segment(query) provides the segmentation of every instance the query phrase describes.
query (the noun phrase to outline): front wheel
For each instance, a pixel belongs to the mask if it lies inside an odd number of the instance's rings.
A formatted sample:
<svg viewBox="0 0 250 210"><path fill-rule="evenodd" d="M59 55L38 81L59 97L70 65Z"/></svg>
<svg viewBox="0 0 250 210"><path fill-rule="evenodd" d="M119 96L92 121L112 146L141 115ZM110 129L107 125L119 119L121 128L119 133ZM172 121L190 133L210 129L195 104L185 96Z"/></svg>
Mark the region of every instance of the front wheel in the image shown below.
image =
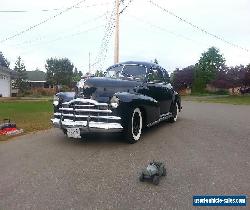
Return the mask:
<svg viewBox="0 0 250 210"><path fill-rule="evenodd" d="M166 176L166 169L167 168L163 167L162 176Z"/></svg>
<svg viewBox="0 0 250 210"><path fill-rule="evenodd" d="M134 108L130 114L128 122L127 129L125 131L126 138L128 142L132 144L138 142L142 133L142 114L139 108L135 108L135 110Z"/></svg>
<svg viewBox="0 0 250 210"><path fill-rule="evenodd" d="M179 111L178 104L176 103L174 104L172 104L171 107L170 111L172 115L169 120L172 124L173 123L176 122L178 117Z"/></svg>
<svg viewBox="0 0 250 210"><path fill-rule="evenodd" d="M158 175L155 175L153 178L153 184L158 185L159 183L159 179L160 179Z"/></svg>
<svg viewBox="0 0 250 210"><path fill-rule="evenodd" d="M142 172L139 178L140 181L143 182L144 182L144 174Z"/></svg>

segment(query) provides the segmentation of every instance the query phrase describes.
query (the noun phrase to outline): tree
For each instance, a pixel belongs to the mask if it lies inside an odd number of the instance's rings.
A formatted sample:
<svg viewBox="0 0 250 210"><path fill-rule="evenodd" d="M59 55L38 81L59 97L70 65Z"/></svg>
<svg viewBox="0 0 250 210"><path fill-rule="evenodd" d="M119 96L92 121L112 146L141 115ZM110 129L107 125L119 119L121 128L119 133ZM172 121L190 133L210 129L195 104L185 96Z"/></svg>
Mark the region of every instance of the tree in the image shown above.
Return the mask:
<svg viewBox="0 0 250 210"><path fill-rule="evenodd" d="M76 66L74 69L73 78L73 82L77 82L81 80L82 74L82 72L77 70Z"/></svg>
<svg viewBox="0 0 250 210"><path fill-rule="evenodd" d="M191 87L193 83L194 78L194 74L195 68L194 66L189 66L180 70L178 68L172 73L171 78L171 82L173 86L176 90L180 90L189 87Z"/></svg>
<svg viewBox="0 0 250 210"><path fill-rule="evenodd" d="M96 77L104 77L105 76L104 72L100 70L101 71L97 70L95 74Z"/></svg>
<svg viewBox="0 0 250 210"><path fill-rule="evenodd" d="M68 58L59 58L61 59L53 58L49 58L51 59L47 59L46 62L45 67L47 71L46 75L46 79L49 84L58 85L65 85L69 87L71 86L73 79L73 70L74 66Z"/></svg>
<svg viewBox="0 0 250 210"><path fill-rule="evenodd" d="M193 89L194 92L202 92L204 91L207 84L212 81L216 78L217 73L225 67L225 61L224 56L220 54L218 49L214 47L210 47L206 52L202 53L202 55L198 62L195 66L195 73Z"/></svg>
<svg viewBox="0 0 250 210"><path fill-rule="evenodd" d="M14 70L15 70L17 74L16 75L16 79L15 79L13 84L15 88L19 89L20 94L21 93L24 93L28 86L27 85L26 79L27 79L26 69L24 63L23 63L21 58L20 55L17 59L16 63L15 64Z"/></svg>
<svg viewBox="0 0 250 210"><path fill-rule="evenodd" d="M154 61L155 64L159 64L158 60L155 58Z"/></svg>
<svg viewBox="0 0 250 210"><path fill-rule="evenodd" d="M247 68L242 65L238 65L240 66L230 67L226 67L218 71L215 79L211 83L214 87L219 88L225 89L238 87L244 85L244 80L247 70Z"/></svg>
<svg viewBox="0 0 250 210"><path fill-rule="evenodd" d="M0 52L0 66L3 66L9 68L10 64L10 62L6 59L1 51Z"/></svg>
<svg viewBox="0 0 250 210"><path fill-rule="evenodd" d="M244 77L244 85L246 86L250 86L250 64L246 67L246 71Z"/></svg>
<svg viewBox="0 0 250 210"><path fill-rule="evenodd" d="M10 61L6 59L5 58L7 67L8 69L10 66Z"/></svg>

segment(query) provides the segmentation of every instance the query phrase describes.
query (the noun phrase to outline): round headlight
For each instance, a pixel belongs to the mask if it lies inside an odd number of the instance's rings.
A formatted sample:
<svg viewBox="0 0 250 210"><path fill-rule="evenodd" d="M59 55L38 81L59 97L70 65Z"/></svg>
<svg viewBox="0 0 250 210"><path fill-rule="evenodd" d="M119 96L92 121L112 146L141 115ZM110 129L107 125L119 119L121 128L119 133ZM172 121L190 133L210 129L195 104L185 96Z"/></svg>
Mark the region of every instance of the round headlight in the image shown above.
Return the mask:
<svg viewBox="0 0 250 210"><path fill-rule="evenodd" d="M110 105L114 108L117 108L119 104L119 98L117 96L113 96L110 101Z"/></svg>
<svg viewBox="0 0 250 210"><path fill-rule="evenodd" d="M54 106L58 106L59 102L59 97L55 95L54 96L53 102Z"/></svg>

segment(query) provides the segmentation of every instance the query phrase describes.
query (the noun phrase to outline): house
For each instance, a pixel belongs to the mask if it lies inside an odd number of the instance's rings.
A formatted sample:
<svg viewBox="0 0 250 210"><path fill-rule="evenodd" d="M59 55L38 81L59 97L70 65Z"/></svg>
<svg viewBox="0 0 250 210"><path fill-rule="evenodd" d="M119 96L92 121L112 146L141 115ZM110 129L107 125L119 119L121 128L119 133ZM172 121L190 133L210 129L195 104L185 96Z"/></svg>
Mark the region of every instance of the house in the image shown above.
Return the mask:
<svg viewBox="0 0 250 210"><path fill-rule="evenodd" d="M13 72L12 70L8 68L8 64L2 53L0 51L0 97L10 97L11 95L11 79L13 75L14 70Z"/></svg>
<svg viewBox="0 0 250 210"><path fill-rule="evenodd" d="M47 83L46 80L46 73L42 71L38 70L34 70L36 71L26 71L27 78L27 82L28 82L30 88L32 89L41 88L45 88L45 89L49 88L53 88L53 86Z"/></svg>
<svg viewBox="0 0 250 210"><path fill-rule="evenodd" d="M182 96L190 95L192 91L191 88L192 87L186 86L188 87L184 87L179 90L178 93Z"/></svg>
<svg viewBox="0 0 250 210"><path fill-rule="evenodd" d="M0 66L0 97L10 97L11 95L11 70L3 66Z"/></svg>
<svg viewBox="0 0 250 210"><path fill-rule="evenodd" d="M239 95L241 94L240 91L241 86L237 86L233 87L232 85L224 85L224 87L221 87L217 85L213 84L208 84L206 85L206 89L208 92L215 93L228 93L230 95Z"/></svg>

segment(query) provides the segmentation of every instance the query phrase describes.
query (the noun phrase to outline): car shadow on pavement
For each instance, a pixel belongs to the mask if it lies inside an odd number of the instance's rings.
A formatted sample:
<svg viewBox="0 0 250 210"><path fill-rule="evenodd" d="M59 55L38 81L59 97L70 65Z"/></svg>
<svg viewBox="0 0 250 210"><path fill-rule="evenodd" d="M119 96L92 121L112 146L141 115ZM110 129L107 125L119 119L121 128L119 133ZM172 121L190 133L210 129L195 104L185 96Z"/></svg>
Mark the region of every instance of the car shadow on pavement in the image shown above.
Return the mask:
<svg viewBox="0 0 250 210"><path fill-rule="evenodd" d="M83 136L82 137L81 139L77 139L69 138L65 135L64 134L64 138L62 138L63 141L71 144L82 145L90 145L103 144L101 145L110 144L125 144L126 142L122 136L123 135L118 133L110 134L99 134L93 133L95 134L87 134Z"/></svg>
<svg viewBox="0 0 250 210"><path fill-rule="evenodd" d="M64 141L62 142L66 142L70 144L81 145L114 145L112 144L121 145L129 145L126 140L122 133L94 133L92 134L85 134L81 139L77 139L67 138L66 134L65 136L64 134L64 138L60 138ZM149 128L147 128L143 129L143 133L142 134L141 139L137 144L141 143L142 142L146 143L146 139L150 139L156 134L160 132L164 129L164 130L172 127L179 123L178 122L174 123L170 123L166 121L164 121L160 123Z"/></svg>

